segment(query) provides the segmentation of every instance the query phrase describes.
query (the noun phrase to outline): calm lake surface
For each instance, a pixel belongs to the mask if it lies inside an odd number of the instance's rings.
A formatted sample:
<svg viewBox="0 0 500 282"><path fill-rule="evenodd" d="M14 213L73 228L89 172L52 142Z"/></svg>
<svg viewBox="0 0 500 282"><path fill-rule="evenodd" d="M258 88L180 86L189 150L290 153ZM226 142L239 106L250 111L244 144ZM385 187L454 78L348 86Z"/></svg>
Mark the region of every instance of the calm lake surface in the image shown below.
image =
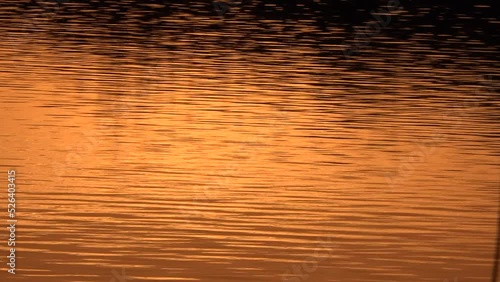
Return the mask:
<svg viewBox="0 0 500 282"><path fill-rule="evenodd" d="M489 42L488 29L499 25L498 15L484 14L485 30L467 29L468 25L443 23L452 31L442 31L427 22L413 21L441 8L402 7L394 11L388 27L367 37L357 55L345 57L346 44L352 44L356 32L345 29L353 24L342 18L319 21L312 15L287 19L253 14L242 5L234 4L231 10L218 16L212 5L171 4L169 13L162 15L165 4L121 7L118 2L98 9L76 1L63 1L63 6L2 4L0 11L0 60L1 174L15 168L17 185L16 276L6 272L7 230L1 232L2 281L71 282L175 281L248 282L461 281L491 281L496 245L500 174L498 49ZM490 7L478 5L470 13L489 11ZM354 24L361 27L377 20L372 17ZM0 205L7 207L7 194L2 192ZM1 212L2 225L7 226L7 213Z"/></svg>

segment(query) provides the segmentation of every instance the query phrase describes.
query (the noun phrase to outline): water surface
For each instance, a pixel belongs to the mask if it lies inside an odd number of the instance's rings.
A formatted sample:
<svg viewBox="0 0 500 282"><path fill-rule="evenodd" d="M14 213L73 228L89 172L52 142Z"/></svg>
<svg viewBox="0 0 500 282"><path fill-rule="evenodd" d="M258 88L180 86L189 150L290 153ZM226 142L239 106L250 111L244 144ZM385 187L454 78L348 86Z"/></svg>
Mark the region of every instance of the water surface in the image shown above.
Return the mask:
<svg viewBox="0 0 500 282"><path fill-rule="evenodd" d="M18 187L18 275L3 273L11 281L252 281L453 281L491 281L495 245L499 186L499 113L497 53L486 36L435 32L439 27L423 25L398 39L389 29L373 36L360 54L347 59L342 53L347 23L301 19L286 20L234 10L221 16L203 6L172 5L168 13L149 8L129 6L122 17L111 17L120 6L83 9L79 1L67 1L65 8L48 11L35 6L3 8L1 15L0 75L2 171L16 168ZM393 29L427 14L425 8L407 7L394 14ZM485 13L482 20L495 20Z"/></svg>

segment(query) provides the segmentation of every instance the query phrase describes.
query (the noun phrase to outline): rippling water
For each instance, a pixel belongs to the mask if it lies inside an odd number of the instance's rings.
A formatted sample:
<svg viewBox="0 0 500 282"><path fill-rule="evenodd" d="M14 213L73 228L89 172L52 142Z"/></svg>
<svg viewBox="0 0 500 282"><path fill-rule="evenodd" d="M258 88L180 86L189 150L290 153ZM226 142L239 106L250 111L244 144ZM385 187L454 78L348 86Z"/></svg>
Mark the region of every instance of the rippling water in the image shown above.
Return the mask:
<svg viewBox="0 0 500 282"><path fill-rule="evenodd" d="M456 7L405 5L393 11L388 27L355 44L356 29L376 20L363 18L369 11L381 12L385 5L364 8L326 18L305 6L233 4L228 12L216 11L210 2L134 5L119 0L100 5L67 0L58 5L39 2L2 4L0 34L1 170L17 169L18 228L17 273L14 277L2 267L1 281L218 281L343 281L491 281L495 252L500 171L498 71L497 48L492 42L500 21L491 6L476 4L469 14ZM2 257L7 254L7 233L2 233ZM453 12L458 25L449 25L448 15ZM353 56L344 56L346 48L358 50ZM428 24L425 18L443 19Z"/></svg>

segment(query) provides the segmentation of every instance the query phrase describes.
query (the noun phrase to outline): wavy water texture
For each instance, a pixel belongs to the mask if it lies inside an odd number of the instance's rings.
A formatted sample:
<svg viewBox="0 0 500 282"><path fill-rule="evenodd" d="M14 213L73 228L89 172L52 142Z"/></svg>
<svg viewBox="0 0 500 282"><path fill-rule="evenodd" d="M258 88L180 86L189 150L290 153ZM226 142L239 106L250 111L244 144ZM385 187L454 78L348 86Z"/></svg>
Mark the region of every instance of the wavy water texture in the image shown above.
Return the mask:
<svg viewBox="0 0 500 282"><path fill-rule="evenodd" d="M103 281L252 281L370 282L383 281L490 281L495 247L500 168L498 72L497 51L489 42L488 29L499 24L497 17L486 12L481 19L490 24L481 32L473 33L464 8L462 32L450 26L450 33L424 21L429 14L443 12L441 5L431 8L404 5L392 17L390 26L371 36L361 53L346 59L341 42L350 40L348 26L355 15L324 18L305 6L304 15L297 12L301 5L284 7L290 17L254 13L259 5L278 10L279 5L244 4L219 16L211 4L183 4L125 5L127 1L109 1L107 6L87 5L75 0L56 4L2 4L0 60L1 172L13 168L17 170L19 217L18 275L9 277L3 266L1 276L13 281ZM367 17L356 24L363 27L370 19L370 9L384 9L374 5L357 11ZM470 13L491 9L478 4ZM6 244L1 243L2 258L7 253Z"/></svg>

